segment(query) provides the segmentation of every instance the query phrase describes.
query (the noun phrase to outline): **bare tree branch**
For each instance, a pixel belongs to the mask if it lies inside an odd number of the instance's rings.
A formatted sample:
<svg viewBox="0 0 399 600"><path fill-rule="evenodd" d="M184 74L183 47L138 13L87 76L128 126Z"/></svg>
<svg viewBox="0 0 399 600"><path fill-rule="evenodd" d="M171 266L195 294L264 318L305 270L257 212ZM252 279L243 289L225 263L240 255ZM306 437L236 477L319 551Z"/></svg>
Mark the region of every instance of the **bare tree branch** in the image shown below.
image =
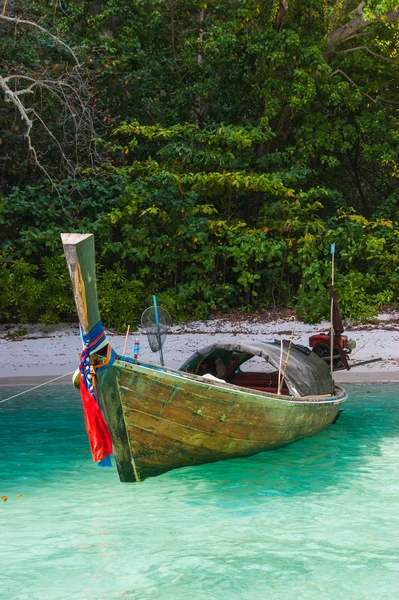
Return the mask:
<svg viewBox="0 0 399 600"><path fill-rule="evenodd" d="M389 58L385 57L374 52L367 47L365 46L356 46L358 47L354 47L343 50L340 50L340 53L347 53L356 51L361 50L363 50L369 53L375 57L379 59L384 60L388 62L392 62Z"/></svg>
<svg viewBox="0 0 399 600"><path fill-rule="evenodd" d="M67 157L60 142L48 127L47 125L40 115L36 110L32 110L32 113L41 124L47 133L53 140L55 142L59 149L60 154L67 165L66 171L74 172L74 165Z"/></svg>
<svg viewBox="0 0 399 600"><path fill-rule="evenodd" d="M18 94L15 94L9 87L6 80L0 74L0 87L4 93L5 102L9 102L13 103L20 115L21 119L25 121L27 128L25 134L28 138L33 124L31 120L28 116L27 110L18 98Z"/></svg>
<svg viewBox="0 0 399 600"><path fill-rule="evenodd" d="M276 31L279 31L280 29L285 16L288 10L289 6L288 0L280 0L278 9L276 17L273 26Z"/></svg>
<svg viewBox="0 0 399 600"><path fill-rule="evenodd" d="M394 10L387 13L383 16L377 16L371 21L364 19L363 10L366 5L365 1L360 3L353 12L357 15L346 24L335 29L327 36L328 48L323 57L327 60L331 58L337 51L337 46L341 45L359 34L359 31L365 28L381 22L395 22L399 20L399 10Z"/></svg>
<svg viewBox="0 0 399 600"><path fill-rule="evenodd" d="M332 72L330 76L332 77L337 74L339 73L349 81L355 88L359 89L359 87L344 71L340 69L337 69L333 72ZM363 96L367 97L368 98L375 104L379 100L377 100L373 98L368 94L360 90Z"/></svg>
<svg viewBox="0 0 399 600"><path fill-rule="evenodd" d="M39 74L27 65L17 66L13 64L7 73L0 76L0 102L3 95L4 102L12 106L24 124L23 134L28 146L29 158L52 182L63 173L75 176L83 157L84 164L92 164L96 160L95 133L96 116L93 107L94 103L87 78L83 76L84 71L76 55L70 46L43 26L29 19L4 15L10 5L4 0L0 20L12 24L16 27L28 26L53 40L70 54L74 63L69 69L64 66L60 75L53 77L54 71L49 67L42 67ZM58 156L58 167L53 159Z"/></svg>
<svg viewBox="0 0 399 600"><path fill-rule="evenodd" d="M3 0L3 5L1 13L3 15L5 15L8 11L9 15L14 16L15 2L15 0L11 0L9 8L8 7L8 0Z"/></svg>
<svg viewBox="0 0 399 600"><path fill-rule="evenodd" d="M350 36L345 40L346 42L352 40L352 39L356 39L360 37L363 37L372 35L373 32L371 31L367 31L365 32L357 33L351 36Z"/></svg>
<svg viewBox="0 0 399 600"><path fill-rule="evenodd" d="M51 182L54 188L56 187L52 178L48 171L41 163L39 159L35 148L32 143L31 136L31 131L33 126L33 122L28 115L28 113L32 112L32 109L26 109L19 99L8 86L2 77L0 75L0 87L3 91L5 96L5 101L13 103L22 118L25 122L27 126L24 135L27 141L29 153L33 158L33 160Z"/></svg>
<svg viewBox="0 0 399 600"><path fill-rule="evenodd" d="M21 25L26 25L37 29L52 39L58 44L62 46L70 53L73 58L75 62L76 66L80 66L79 60L70 46L63 41L60 37L53 34L45 28L39 24L33 21L20 18L21 17L8 17L3 12L0 16L0 20L15 24L16 26Z"/></svg>

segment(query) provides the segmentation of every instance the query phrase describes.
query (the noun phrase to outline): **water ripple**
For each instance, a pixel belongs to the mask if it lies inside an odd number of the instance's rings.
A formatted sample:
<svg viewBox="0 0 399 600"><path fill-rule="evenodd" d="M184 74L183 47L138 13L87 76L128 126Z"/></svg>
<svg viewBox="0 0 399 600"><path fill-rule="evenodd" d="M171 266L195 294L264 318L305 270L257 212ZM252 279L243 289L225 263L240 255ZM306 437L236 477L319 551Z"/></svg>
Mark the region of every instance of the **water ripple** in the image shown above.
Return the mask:
<svg viewBox="0 0 399 600"><path fill-rule="evenodd" d="M115 469L100 469L92 463L85 434L79 396L64 385L3 404L0 409L1 463L0 495L8 496L8 501L0 503L1 558L0 597L9 600L111 600L115 599L208 600L285 600L292 598L311 600L392 600L399 597L399 484L397 473L399 454L399 386L350 386L350 398L338 422L322 433L282 449L248 458L177 470L137 485L120 484ZM8 395L16 389L1 388L0 398Z"/></svg>

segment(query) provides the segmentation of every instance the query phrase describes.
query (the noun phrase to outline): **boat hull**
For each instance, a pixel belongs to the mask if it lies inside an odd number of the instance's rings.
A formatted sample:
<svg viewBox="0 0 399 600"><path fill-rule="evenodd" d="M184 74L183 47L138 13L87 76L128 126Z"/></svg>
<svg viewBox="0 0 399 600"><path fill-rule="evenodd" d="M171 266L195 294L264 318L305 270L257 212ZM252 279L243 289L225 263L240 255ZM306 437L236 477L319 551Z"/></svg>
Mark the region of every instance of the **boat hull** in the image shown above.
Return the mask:
<svg viewBox="0 0 399 600"><path fill-rule="evenodd" d="M112 435L114 454L121 481L140 481L177 468L252 455L284 445L319 432L335 420L342 404L348 396L338 387L335 396L295 398L249 390L233 385L210 381L195 375L189 375L169 369L155 368L132 364L123 360L117 360L111 367L97 375L106 419Z"/></svg>

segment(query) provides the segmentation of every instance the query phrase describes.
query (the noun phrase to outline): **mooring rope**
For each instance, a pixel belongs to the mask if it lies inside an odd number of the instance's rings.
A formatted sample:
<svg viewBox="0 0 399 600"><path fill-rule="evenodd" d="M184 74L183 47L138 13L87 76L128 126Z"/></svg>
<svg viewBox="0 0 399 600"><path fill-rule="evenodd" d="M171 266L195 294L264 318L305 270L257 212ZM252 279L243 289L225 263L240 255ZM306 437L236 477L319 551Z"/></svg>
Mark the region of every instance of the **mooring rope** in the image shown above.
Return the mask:
<svg viewBox="0 0 399 600"><path fill-rule="evenodd" d="M49 384L60 379L72 374L76 371L72 371L65 374L38 385L19 393L2 400L0 400L0 404L17 397L30 392L34 390Z"/></svg>

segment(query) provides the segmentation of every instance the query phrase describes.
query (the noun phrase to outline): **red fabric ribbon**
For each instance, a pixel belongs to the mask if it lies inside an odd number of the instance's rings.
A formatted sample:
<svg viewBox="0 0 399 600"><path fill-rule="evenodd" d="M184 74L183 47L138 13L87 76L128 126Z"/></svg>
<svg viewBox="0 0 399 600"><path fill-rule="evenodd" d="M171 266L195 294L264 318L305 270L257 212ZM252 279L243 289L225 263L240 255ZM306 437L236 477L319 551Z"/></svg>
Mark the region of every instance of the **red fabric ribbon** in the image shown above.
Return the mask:
<svg viewBox="0 0 399 600"><path fill-rule="evenodd" d="M99 462L112 453L112 443L111 436L100 408L96 400L95 400L86 386L82 375L80 378L80 389L88 438L94 462Z"/></svg>

